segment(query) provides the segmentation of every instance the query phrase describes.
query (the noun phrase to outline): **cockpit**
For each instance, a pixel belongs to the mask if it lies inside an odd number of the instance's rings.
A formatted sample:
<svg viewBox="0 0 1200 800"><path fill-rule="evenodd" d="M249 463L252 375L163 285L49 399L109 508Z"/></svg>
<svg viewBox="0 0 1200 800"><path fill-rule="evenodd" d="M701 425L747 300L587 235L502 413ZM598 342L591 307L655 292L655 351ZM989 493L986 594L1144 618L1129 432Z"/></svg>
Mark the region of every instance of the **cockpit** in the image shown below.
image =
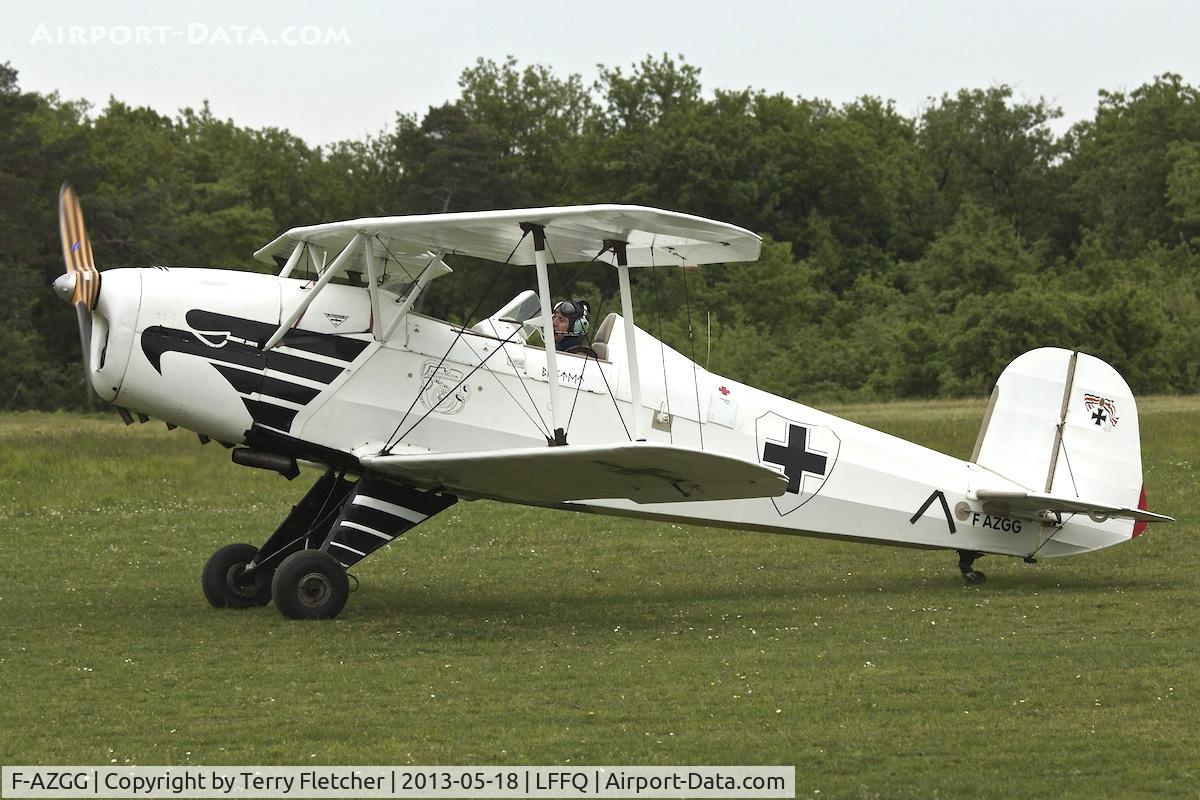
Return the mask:
<svg viewBox="0 0 1200 800"><path fill-rule="evenodd" d="M525 344L535 346L541 344L542 323L540 302L537 293L527 289L519 294L490 316L482 320L471 328L472 332L505 340L520 341ZM609 361L608 342L618 314L610 313L596 331L588 346L598 360ZM562 355L587 356L591 353L579 353L563 352Z"/></svg>

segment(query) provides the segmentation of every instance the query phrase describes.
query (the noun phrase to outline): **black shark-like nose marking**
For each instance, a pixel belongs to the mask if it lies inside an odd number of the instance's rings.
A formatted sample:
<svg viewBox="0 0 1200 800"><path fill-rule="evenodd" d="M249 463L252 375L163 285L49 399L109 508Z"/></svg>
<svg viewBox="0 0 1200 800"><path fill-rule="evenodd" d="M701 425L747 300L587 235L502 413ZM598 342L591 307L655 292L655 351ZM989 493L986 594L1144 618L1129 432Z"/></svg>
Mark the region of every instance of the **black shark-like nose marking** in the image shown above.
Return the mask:
<svg viewBox="0 0 1200 800"><path fill-rule="evenodd" d="M286 334L279 346L292 352L281 352L278 348L265 353L259 348L276 329L277 324L240 318L197 309L187 311L185 318L192 331L160 326L149 327L141 334L141 347L149 362L161 376L164 353L173 352L200 357L210 363L242 398L255 423L287 433L299 409L285 404L306 405L346 370L371 342L342 336L295 330ZM323 385L319 388L272 375L265 375L269 372ZM309 354L340 362L310 359Z"/></svg>

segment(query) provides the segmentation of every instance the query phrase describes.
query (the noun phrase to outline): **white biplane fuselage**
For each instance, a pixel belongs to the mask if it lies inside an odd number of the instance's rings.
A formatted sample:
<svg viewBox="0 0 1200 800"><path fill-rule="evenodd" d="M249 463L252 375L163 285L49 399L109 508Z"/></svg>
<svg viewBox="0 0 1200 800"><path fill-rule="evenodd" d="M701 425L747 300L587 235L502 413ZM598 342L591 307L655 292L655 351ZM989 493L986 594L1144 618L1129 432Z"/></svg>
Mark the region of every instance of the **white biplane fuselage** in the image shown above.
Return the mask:
<svg viewBox="0 0 1200 800"><path fill-rule="evenodd" d="M1145 510L1136 406L1127 385L1107 363L1081 353L1044 347L1017 358L998 380L972 460L961 460L713 374L633 324L629 268L653 266L669 255L679 264L750 260L758 256L758 236L722 223L637 207L601 206L365 220L294 229L258 253L286 261L279 275L196 268L128 268L105 271L97 299L94 267L71 265L86 238L74 194L65 188L60 214L69 273L55 285L64 298L74 290L90 382L102 399L233 446L235 462L278 469L287 459L325 468L324 477L262 548L236 544L215 553L205 571L205 591L213 605L256 605L274 598L288 616L335 616L345 599L343 569L459 498L476 498L735 528L957 550L967 580L983 580L970 566L980 553L1053 558L1129 541L1147 520L1166 519ZM610 314L595 328L591 355L560 354L526 338L532 326L550 340L548 248L585 260L588 252L609 252L620 277L622 314ZM414 302L433 279L450 272L441 258L457 241L469 255L535 265L537 287L467 331L414 311ZM302 258L315 265L312 280L292 275Z"/></svg>
<svg viewBox="0 0 1200 800"><path fill-rule="evenodd" d="M244 444L253 425L309 445L310 461L322 450L365 456L413 425L399 452L465 452L546 446L550 408L545 349L520 339L510 341L410 312L388 342L376 342L369 331L371 311L366 289L332 284L305 314L302 328L345 343L341 355L282 346L275 349L281 363L248 364L235 356L256 349L313 283L296 279L222 270L153 268L104 272L106 295L140 282L140 312L133 327L108 333L105 365L94 372L95 390L115 403L227 443ZM971 492L978 487L1019 492L1025 488L984 468L708 372L641 329L637 329L643 407L632 410L622 318L615 317L605 331L608 360L559 353L557 368L571 410L566 434L571 445L627 442L633 413L642 414L646 440L715 451L776 468L794 479L783 496L714 501L640 504L628 499L569 501L559 507L660 518L724 527L1018 555L1063 556L1129 540L1132 520L1073 518L1047 543L1040 523L987 513ZM234 321L257 322L256 335L239 338ZM403 298L388 294L384 308L393 311ZM570 482L572 475L547 474L544 481ZM276 384L248 391L259 376ZM793 425L804 431L803 440L791 435Z"/></svg>

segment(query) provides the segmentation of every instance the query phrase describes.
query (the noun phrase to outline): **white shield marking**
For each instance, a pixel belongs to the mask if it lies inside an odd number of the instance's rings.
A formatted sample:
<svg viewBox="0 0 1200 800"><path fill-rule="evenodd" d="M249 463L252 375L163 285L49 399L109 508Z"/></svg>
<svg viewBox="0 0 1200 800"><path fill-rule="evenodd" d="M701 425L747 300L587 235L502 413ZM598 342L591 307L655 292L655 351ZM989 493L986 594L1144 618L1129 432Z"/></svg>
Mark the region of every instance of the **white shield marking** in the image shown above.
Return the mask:
<svg viewBox="0 0 1200 800"><path fill-rule="evenodd" d="M819 492L832 472L840 449L840 438L828 427L784 418L774 412L769 412L755 420L756 438L759 462L789 478L789 486L784 495L770 499L781 517L798 509Z"/></svg>

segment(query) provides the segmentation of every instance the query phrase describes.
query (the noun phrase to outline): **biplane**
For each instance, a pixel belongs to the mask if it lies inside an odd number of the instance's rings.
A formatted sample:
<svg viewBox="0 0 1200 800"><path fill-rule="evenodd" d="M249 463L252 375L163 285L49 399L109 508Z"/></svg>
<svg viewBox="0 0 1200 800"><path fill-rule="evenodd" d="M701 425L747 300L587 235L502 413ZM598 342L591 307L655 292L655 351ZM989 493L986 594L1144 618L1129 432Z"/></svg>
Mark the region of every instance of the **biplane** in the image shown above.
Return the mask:
<svg viewBox="0 0 1200 800"><path fill-rule="evenodd" d="M1020 355L998 376L971 459L961 460L712 373L635 324L630 275L637 270L754 261L762 248L760 236L731 224L647 207L600 205L374 218L292 228L254 254L275 273L155 266L97 270L76 194L65 184L60 196L60 231L67 272L54 282L55 292L76 307L86 380L128 422L156 418L232 448L232 462L296 477L306 465L320 476L261 545L234 543L216 550L202 570L203 594L218 609L274 605L288 618L335 618L348 600L347 569L459 500L487 499L549 508L957 552L960 571L969 584L985 580L973 563L985 553L1033 560L1093 551L1137 537L1148 522L1172 519L1146 510L1136 404L1126 381L1104 361L1081 352L1047 347ZM600 320L583 355L556 351L551 323L551 269L593 260L616 271L621 310ZM487 260L530 272L530 288L469 328L419 313L418 301L451 275L450 256Z"/></svg>

